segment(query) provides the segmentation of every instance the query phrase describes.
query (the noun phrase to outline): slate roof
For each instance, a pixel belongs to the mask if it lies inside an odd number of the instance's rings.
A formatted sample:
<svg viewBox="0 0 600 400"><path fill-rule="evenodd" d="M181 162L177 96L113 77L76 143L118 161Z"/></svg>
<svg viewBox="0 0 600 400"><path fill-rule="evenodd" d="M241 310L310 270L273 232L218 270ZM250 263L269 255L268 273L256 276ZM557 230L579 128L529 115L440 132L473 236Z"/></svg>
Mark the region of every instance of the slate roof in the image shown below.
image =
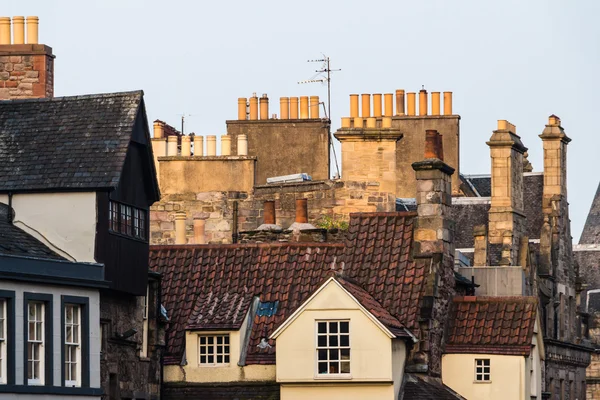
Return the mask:
<svg viewBox="0 0 600 400"><path fill-rule="evenodd" d="M478 353L508 355L519 355L528 356L530 352L537 309L537 297L468 297L455 297L450 308L450 313L446 345L446 353Z"/></svg>
<svg viewBox="0 0 600 400"><path fill-rule="evenodd" d="M584 226L579 242L581 244L600 244L600 183L598 188Z"/></svg>
<svg viewBox="0 0 600 400"><path fill-rule="evenodd" d="M165 382L162 395L163 400L266 400L280 400L280 384L273 382L247 382L207 383L203 383L199 384L191 382L186 382L182 384Z"/></svg>
<svg viewBox="0 0 600 400"><path fill-rule="evenodd" d="M53 190L61 189L70 190L113 188L117 186L143 95L141 91L39 99L0 101L0 191Z"/></svg>
<svg viewBox="0 0 600 400"><path fill-rule="evenodd" d="M467 184L469 188L475 192L477 197L491 197L491 176L486 174L476 175L471 175L461 174L461 180Z"/></svg>
<svg viewBox="0 0 600 400"><path fill-rule="evenodd" d="M49 259L66 260L57 254L40 241L8 221L9 206L0 202L0 255L21 256Z"/></svg>
<svg viewBox="0 0 600 400"><path fill-rule="evenodd" d="M440 382L433 381L431 378L427 378L432 381L427 381L421 377L410 374L405 374L404 380L404 384L399 397L403 400L453 400L464 399L464 398Z"/></svg>
<svg viewBox="0 0 600 400"><path fill-rule="evenodd" d="M275 341L268 341L272 347L263 349L257 347L261 339L267 337L335 272L343 276L343 285L368 309L388 326L398 329L397 322L408 328L416 327L420 301L425 281L424 267L417 268L411 258L413 213L367 213L351 215L348 237L345 243L286 243L217 245L150 246L150 266L155 271L163 273L163 302L171 318L165 360L166 364L180 364L184 353L184 335L186 327L192 326L196 329L221 328L238 329L241 317L249 310L251 297L256 296L263 302L279 302L277 312L272 316L253 316L250 338L247 348L246 364L273 364L275 360ZM210 304L201 304L210 298ZM195 325L189 325L194 321L200 321Z"/></svg>

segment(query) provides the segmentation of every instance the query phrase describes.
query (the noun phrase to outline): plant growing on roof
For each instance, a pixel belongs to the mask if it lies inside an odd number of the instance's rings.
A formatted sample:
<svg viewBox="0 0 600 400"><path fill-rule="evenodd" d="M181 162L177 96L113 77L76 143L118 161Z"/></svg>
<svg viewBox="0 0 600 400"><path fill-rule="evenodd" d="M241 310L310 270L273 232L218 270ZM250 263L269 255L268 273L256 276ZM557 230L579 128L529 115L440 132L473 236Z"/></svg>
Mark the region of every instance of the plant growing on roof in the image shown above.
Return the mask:
<svg viewBox="0 0 600 400"><path fill-rule="evenodd" d="M335 218L330 215L321 215L321 217L316 221L315 226L318 228L331 230L332 229L347 230L349 226L348 222L342 219Z"/></svg>

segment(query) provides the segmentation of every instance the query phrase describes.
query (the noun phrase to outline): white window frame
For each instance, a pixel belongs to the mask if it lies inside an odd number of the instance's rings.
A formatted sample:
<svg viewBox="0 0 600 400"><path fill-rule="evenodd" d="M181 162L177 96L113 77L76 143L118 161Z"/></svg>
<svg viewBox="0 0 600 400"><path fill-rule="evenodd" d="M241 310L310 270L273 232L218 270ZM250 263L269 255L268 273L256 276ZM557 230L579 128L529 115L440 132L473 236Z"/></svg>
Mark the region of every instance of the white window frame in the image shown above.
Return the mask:
<svg viewBox="0 0 600 400"><path fill-rule="evenodd" d="M7 300L3 297L0 301L0 384L6 384L7 382L7 320Z"/></svg>
<svg viewBox="0 0 600 400"><path fill-rule="evenodd" d="M491 383L491 359L487 358L477 358L474 362L474 383Z"/></svg>
<svg viewBox="0 0 600 400"><path fill-rule="evenodd" d="M64 351L65 357L65 363L63 367L65 370L65 386L70 387L81 387L81 369L82 365L81 350L81 343L82 339L81 334L81 323L82 307L78 304L71 304L67 303L64 307L65 325L64 323L65 335ZM68 319L68 309L72 310L73 316L71 320ZM75 377L72 376L71 364L75 364ZM71 338L69 341L69 328L71 332ZM71 355L75 355L75 360L71 359ZM74 350L74 353L73 353L69 350Z"/></svg>
<svg viewBox="0 0 600 400"><path fill-rule="evenodd" d="M45 309L46 305L44 302L36 301L29 301L27 309L28 328L27 335L27 340L28 344L27 349L27 366L28 385L44 385L45 360L44 359L45 352L44 348L45 342ZM30 337L32 323L34 326L34 339ZM31 317L31 307L36 307L32 320ZM37 378L36 373L35 362L38 362ZM32 349L31 353L36 353L35 349L37 349L37 360L35 354L30 354L30 349ZM32 378L29 378L29 373L30 367L32 372ZM37 307L39 304L39 316Z"/></svg>
<svg viewBox="0 0 600 400"><path fill-rule="evenodd" d="M349 319L330 319L326 320L315 320L315 379L351 379L352 367L352 357L351 324ZM331 366L328 364L337 362L339 372L335 373L327 372L319 372L320 363L327 363L328 370ZM327 351L327 360L319 360L319 351ZM348 332L341 333L340 323L348 323ZM341 343L341 335L348 336L348 345L344 347ZM326 333L319 333L319 323L326 323ZM337 323L337 333L330 333L330 323ZM326 346L319 346L319 336L326 336ZM338 360L329 359L331 350L338 352ZM337 346L331 345L329 337L337 336ZM342 360L342 350L348 350L348 358ZM348 368L347 372L342 372L342 364L347 364Z"/></svg>
<svg viewBox="0 0 600 400"><path fill-rule="evenodd" d="M140 350L140 358L148 358L148 319L149 297L149 285L147 285L147 289L146 294L144 298L143 311L143 323L142 342L142 346Z"/></svg>
<svg viewBox="0 0 600 400"><path fill-rule="evenodd" d="M216 367L229 366L231 361L231 339L229 333L215 333L211 334L202 334L198 335L198 365L201 367ZM202 345L202 339L206 337L206 343ZM222 351L218 353L218 347L222 347ZM218 362L218 357L222 357L222 362ZM209 362L209 357L213 357L213 362ZM222 342L218 343L218 338L222 338ZM212 339L213 344L209 344L209 339ZM206 349L206 352L203 354L201 349ZM202 362L203 355L205 358L205 362Z"/></svg>

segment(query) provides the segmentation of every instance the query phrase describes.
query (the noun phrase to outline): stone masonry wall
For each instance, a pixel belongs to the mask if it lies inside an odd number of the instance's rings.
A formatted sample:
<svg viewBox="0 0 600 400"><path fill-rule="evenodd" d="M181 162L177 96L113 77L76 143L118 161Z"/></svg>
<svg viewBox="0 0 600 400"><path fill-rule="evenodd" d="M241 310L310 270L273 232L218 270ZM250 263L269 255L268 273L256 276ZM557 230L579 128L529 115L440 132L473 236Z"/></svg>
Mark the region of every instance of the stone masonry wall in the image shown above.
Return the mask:
<svg viewBox="0 0 600 400"><path fill-rule="evenodd" d="M330 181L307 181L309 182L257 186L250 192L213 192L164 195L160 202L155 203L151 208L150 220L151 244L175 244L175 229L174 216L177 211L186 211L186 233L188 243L193 243L193 219L205 219L205 238L207 243L231 243L234 230L234 204L237 203L237 232L252 231L263 223L263 205L265 200L275 200L276 222L285 230L295 221L295 200L299 198L308 198L309 222L315 225L325 215L337 222L348 221L350 212L358 212L395 211L395 197L389 193L379 191L379 183Z"/></svg>
<svg viewBox="0 0 600 400"><path fill-rule="evenodd" d="M52 49L43 45L0 45L0 100L12 99L53 97L53 60Z"/></svg>

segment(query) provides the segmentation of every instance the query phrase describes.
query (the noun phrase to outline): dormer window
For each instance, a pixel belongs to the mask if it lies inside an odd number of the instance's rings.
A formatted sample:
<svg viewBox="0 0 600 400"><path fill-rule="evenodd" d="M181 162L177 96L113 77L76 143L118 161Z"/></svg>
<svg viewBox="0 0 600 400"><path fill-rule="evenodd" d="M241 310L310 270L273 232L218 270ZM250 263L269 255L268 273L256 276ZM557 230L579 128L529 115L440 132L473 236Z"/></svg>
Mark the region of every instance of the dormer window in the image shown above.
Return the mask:
<svg viewBox="0 0 600 400"><path fill-rule="evenodd" d="M224 334L220 335L199 335L199 362L200 366L221 366L229 364L230 360L230 343L228 334Z"/></svg>
<svg viewBox="0 0 600 400"><path fill-rule="evenodd" d="M147 222L147 211L136 207L110 200L109 203L109 229L111 232L143 240L147 240L147 230L146 226Z"/></svg>
<svg viewBox="0 0 600 400"><path fill-rule="evenodd" d="M317 376L329 376L350 374L350 348L349 321L317 321L317 346L316 350L317 356Z"/></svg>

